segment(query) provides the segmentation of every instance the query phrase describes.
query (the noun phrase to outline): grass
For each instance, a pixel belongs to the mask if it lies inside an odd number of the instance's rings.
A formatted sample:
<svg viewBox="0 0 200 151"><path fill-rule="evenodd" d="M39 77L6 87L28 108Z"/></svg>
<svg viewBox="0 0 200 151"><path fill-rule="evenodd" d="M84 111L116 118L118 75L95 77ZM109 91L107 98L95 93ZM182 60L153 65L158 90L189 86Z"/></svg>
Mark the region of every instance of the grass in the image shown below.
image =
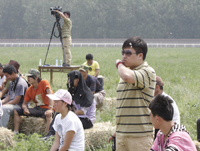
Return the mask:
<svg viewBox="0 0 200 151"><path fill-rule="evenodd" d="M200 89L199 85L200 81L199 66L200 62L199 58L200 54L200 48L149 48L146 60L155 70L157 75L158 75L163 79L164 83L164 91L170 95L176 102L180 112L181 116L181 123L184 124L189 132L192 139L196 139L196 121L200 116L200 105L199 101L200 93ZM106 92L106 97L115 97L117 85L119 78L115 65L115 60L121 57L121 48L115 47L116 48L94 47L71 47L72 57L72 65L79 65L86 61L85 57L87 53L92 53L94 57L94 60L98 61L100 65L100 74L105 77L104 82L104 88ZM30 68L37 68L37 67L41 58L43 63L47 50L43 47L31 47L27 48L25 47L21 48L17 47L0 47L1 61L2 64L8 63L11 59L16 60L21 64L20 69L22 73L27 73ZM109 120L114 123L115 117L115 111L114 106L110 108L111 107L104 106L104 110L101 112L97 111L97 121L107 121ZM66 89L67 75L66 73L54 73L54 77L53 84L51 85L54 92L61 88ZM62 59L62 53L61 48L56 47L50 48L46 63L53 65L56 59ZM42 73L42 78L45 79L50 80L50 73ZM111 148L109 147L101 150L107 150Z"/></svg>

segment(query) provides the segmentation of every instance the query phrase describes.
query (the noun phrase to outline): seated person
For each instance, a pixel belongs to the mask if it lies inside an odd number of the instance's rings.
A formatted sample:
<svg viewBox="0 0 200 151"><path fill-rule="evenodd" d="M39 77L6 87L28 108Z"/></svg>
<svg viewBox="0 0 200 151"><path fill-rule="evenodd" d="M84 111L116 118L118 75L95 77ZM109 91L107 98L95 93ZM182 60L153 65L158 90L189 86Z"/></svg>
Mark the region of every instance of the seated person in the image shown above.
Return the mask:
<svg viewBox="0 0 200 151"><path fill-rule="evenodd" d="M171 151L197 151L195 146L191 138L184 125L177 124L172 121L174 111L172 105L172 99L171 99L167 96L166 96L159 94L151 101L149 105L149 109L151 110L150 119L153 125L156 129L160 129L157 134L157 136L155 140L153 145L150 150L153 151L158 151L162 150Z"/></svg>
<svg viewBox="0 0 200 151"><path fill-rule="evenodd" d="M9 87L9 85L10 81L5 78L2 84L3 84L3 87L1 91L0 92L0 98L3 99L6 97L7 97L8 93L7 95ZM9 64L14 66L18 74L21 76L19 73L20 72L19 69L20 65L17 61L11 60L10 60L8 64L5 65L8 65Z"/></svg>
<svg viewBox="0 0 200 151"><path fill-rule="evenodd" d="M93 76L97 78L99 73L100 66L99 66L98 62L93 60L93 55L91 54L87 54L86 56L86 60L88 60L84 63L82 64L88 66L89 68L88 74Z"/></svg>
<svg viewBox="0 0 200 151"><path fill-rule="evenodd" d="M20 116L23 115L29 116L46 118L47 121L46 128L48 134L49 126L52 120L53 106L53 100L49 99L46 95L47 94L52 94L53 92L48 81L46 80L42 80L40 77L40 72L36 69L31 69L26 75L28 78L28 82L31 86L27 89L22 106L22 108L16 109L14 111L14 133L16 134L18 133L21 120ZM28 108L27 105L31 100L35 103L36 106L33 108Z"/></svg>
<svg viewBox="0 0 200 151"><path fill-rule="evenodd" d="M4 99L4 94L2 94L2 90L3 90L5 86L4 87L4 82L6 79L6 78L3 73L3 66L0 62L0 99Z"/></svg>
<svg viewBox="0 0 200 151"><path fill-rule="evenodd" d="M79 71L71 71L68 75L68 80L67 84L68 90L72 96L72 98L73 102L72 102L76 109L75 112L78 116L82 123L84 129L88 129L92 127L93 127L94 121L96 120L95 115L96 111L96 107L94 97L91 91L87 86L85 82L83 77ZM46 139L51 135L55 135L55 132L52 126L54 122L55 118L54 118L50 126L49 133L48 133L46 138L43 139Z"/></svg>
<svg viewBox="0 0 200 151"><path fill-rule="evenodd" d="M3 67L1 63L0 64L0 93L2 91L3 87L3 83L6 78L3 73Z"/></svg>
<svg viewBox="0 0 200 151"><path fill-rule="evenodd" d="M3 69L3 72L6 77L7 80L10 80L8 92L8 96L4 99L2 100L3 110L3 115L0 120L0 127L7 127L7 126L10 116L13 116L14 110L15 109L21 109L21 108L24 98L25 93L28 86L25 80L20 76L18 74L15 67L14 66L9 64L10 65L6 65Z"/></svg>
<svg viewBox="0 0 200 151"><path fill-rule="evenodd" d="M177 124L180 124L180 115L178 107L176 103L169 95L165 93L163 89L164 87L164 85L162 79L158 76L156 76L156 84L154 93L154 97L158 95L159 94L163 94L161 95L167 96L173 101L172 104L174 111L173 117L173 121ZM154 138L155 140L158 130L160 129L155 129L155 133Z"/></svg>
<svg viewBox="0 0 200 151"><path fill-rule="evenodd" d="M55 137L54 142L52 146L50 151L64 150L65 151L69 149L84 151L85 142L84 137L84 130L81 122L77 115L73 112L71 111L73 107L71 94L66 90L60 89L54 95L52 94L48 94L46 95L50 98L48 99L54 100L54 104L56 111L57 112L61 113L57 115L54 122L53 127L55 131Z"/></svg>
<svg viewBox="0 0 200 151"><path fill-rule="evenodd" d="M71 93L72 97L74 106L75 104L76 109L75 113L77 114L81 121L84 129L88 129L92 127L96 118L95 117L96 108L95 101L93 95L91 91L87 86L83 77L79 71L71 71L68 75L68 84L67 82L68 91Z"/></svg>
<svg viewBox="0 0 200 151"><path fill-rule="evenodd" d="M105 95L106 95L105 91L99 81L94 77L90 75L88 75L88 71L89 67L84 65L81 65L79 69L79 70L83 77L86 83L86 84L90 89L94 95L95 100L96 102L96 106L102 105L104 98L105 100Z"/></svg>

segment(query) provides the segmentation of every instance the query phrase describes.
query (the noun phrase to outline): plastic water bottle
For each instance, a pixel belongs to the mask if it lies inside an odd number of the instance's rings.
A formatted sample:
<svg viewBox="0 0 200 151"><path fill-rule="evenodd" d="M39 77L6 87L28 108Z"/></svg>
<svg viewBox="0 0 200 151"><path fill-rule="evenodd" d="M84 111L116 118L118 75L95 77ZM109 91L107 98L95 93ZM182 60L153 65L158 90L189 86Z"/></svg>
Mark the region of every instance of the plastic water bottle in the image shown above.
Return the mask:
<svg viewBox="0 0 200 151"><path fill-rule="evenodd" d="M60 59L60 65L62 68L62 59Z"/></svg>
<svg viewBox="0 0 200 151"><path fill-rule="evenodd" d="M56 66L58 66L58 59L56 59Z"/></svg>
<svg viewBox="0 0 200 151"><path fill-rule="evenodd" d="M43 65L42 64L41 62L42 62L40 58L39 61L39 66Z"/></svg>

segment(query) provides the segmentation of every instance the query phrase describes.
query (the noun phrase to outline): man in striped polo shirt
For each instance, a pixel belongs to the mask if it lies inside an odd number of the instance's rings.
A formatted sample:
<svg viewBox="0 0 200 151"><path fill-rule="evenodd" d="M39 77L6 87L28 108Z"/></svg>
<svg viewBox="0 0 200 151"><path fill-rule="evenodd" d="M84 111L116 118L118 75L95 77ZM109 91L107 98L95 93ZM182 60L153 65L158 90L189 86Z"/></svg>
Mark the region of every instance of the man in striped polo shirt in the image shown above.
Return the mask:
<svg viewBox="0 0 200 151"><path fill-rule="evenodd" d="M147 51L148 50L147 45L145 41L139 37L131 37L125 41L122 47L122 60L116 59L116 65L120 78L117 89L116 115L116 131L113 136L109 138L109 141L116 136L116 147L117 151L125 151L123 150L130 151L132 150L137 151L146 151L150 149L153 142L153 126L150 120L150 111L148 108L150 102L154 96L154 90L156 82L156 74L153 68L149 66L147 62L144 61L146 57Z"/></svg>

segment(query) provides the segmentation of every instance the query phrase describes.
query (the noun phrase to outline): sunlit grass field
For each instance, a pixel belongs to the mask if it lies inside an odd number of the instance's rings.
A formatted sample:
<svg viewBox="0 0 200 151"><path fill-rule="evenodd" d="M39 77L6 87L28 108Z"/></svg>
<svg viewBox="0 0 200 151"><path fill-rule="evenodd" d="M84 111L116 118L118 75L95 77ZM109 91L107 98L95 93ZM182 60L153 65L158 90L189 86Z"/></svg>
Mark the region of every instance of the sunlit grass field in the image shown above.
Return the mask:
<svg viewBox="0 0 200 151"><path fill-rule="evenodd" d="M164 83L164 91L170 95L176 102L179 108L181 116L181 123L185 125L187 129L190 133L192 139L196 139L196 121L200 116L200 105L199 101L200 95L200 89L199 85L200 81L200 73L199 69L200 59L199 60L200 52L200 48L149 48L146 60L150 66L152 66L155 70L157 75L158 75L163 79ZM117 85L119 78L115 64L115 59L121 59L121 47L112 47L108 48L104 47L71 47L72 57L72 65L80 65L86 61L85 57L87 53L92 53L94 57L94 60L98 61L100 65L100 74L104 76L104 88L106 92L106 97L115 97ZM42 59L42 63L43 63L47 52L47 48L43 47L0 47L0 57L1 55L0 63L4 64L9 62L10 59L18 61L21 65L20 70L23 74L28 72L29 69L34 68L38 69L39 59ZM61 88L66 89L67 73L53 73L53 84L51 84L52 88L54 92ZM46 63L53 65L55 65L55 60L58 59L58 60L62 59L62 52L61 48L57 47L50 47L47 57ZM113 110L109 112L107 111L97 112L97 121L107 121L109 120L114 123L115 118L114 117L115 110L113 106ZM50 73L42 73L42 78L45 79L50 80Z"/></svg>

